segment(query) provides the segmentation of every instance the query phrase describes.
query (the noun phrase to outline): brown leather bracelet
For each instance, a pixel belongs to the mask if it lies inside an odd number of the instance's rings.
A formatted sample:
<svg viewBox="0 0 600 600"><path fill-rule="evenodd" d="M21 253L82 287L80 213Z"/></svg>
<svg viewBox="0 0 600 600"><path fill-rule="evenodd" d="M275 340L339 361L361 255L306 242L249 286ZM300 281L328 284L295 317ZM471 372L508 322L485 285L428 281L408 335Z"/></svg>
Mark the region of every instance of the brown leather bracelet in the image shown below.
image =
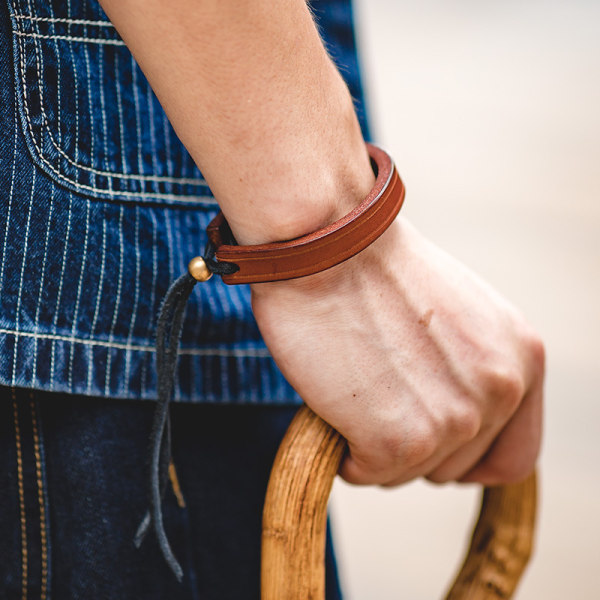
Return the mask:
<svg viewBox="0 0 600 600"><path fill-rule="evenodd" d="M221 275L226 284L258 283L292 279L317 273L339 264L360 252L378 238L394 220L404 201L405 189L391 158L385 151L371 144L366 144L376 178L375 185L364 200L350 213L326 227L307 235L288 241L249 246L237 246L223 214L219 213L207 227L208 238L214 247L217 261L233 264L239 268L233 273Z"/></svg>

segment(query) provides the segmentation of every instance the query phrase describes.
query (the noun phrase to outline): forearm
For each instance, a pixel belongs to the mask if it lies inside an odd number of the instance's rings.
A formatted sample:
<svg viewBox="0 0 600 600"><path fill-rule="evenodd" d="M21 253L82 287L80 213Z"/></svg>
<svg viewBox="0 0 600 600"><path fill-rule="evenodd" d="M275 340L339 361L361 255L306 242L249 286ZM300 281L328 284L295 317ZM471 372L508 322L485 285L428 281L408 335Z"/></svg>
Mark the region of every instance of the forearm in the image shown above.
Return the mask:
<svg viewBox="0 0 600 600"><path fill-rule="evenodd" d="M324 48L304 0L197 1L191 0L100 0L103 7L133 53L162 104L177 133L197 163L241 243L256 243L291 238L315 230L349 211L371 188L373 176L348 90Z"/></svg>

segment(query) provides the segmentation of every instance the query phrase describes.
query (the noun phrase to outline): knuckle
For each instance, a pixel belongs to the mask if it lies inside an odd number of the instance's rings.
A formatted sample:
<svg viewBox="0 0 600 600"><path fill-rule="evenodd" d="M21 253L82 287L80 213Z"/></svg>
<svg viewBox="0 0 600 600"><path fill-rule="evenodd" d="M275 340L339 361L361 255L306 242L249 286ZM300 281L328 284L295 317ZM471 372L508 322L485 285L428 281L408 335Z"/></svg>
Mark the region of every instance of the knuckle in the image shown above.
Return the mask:
<svg viewBox="0 0 600 600"><path fill-rule="evenodd" d="M418 423L413 425L408 430L404 427L390 426L386 427L381 433L380 442L383 452L388 458L388 460L404 470L408 469L426 460L432 455L435 450L435 438L433 434L432 429L423 423Z"/></svg>
<svg viewBox="0 0 600 600"><path fill-rule="evenodd" d="M487 369L485 376L485 390L489 398L493 399L497 410L503 414L508 415L512 414L519 405L523 398L525 393L525 383L521 374L517 368L512 368L498 364Z"/></svg>
<svg viewBox="0 0 600 600"><path fill-rule="evenodd" d="M395 426L389 424L381 429L379 437L379 444L382 450L382 454L386 457L387 460L393 463L402 458L405 451L406 441L401 434L401 430Z"/></svg>
<svg viewBox="0 0 600 600"><path fill-rule="evenodd" d="M428 423L421 422L416 425L409 431L403 459L408 467L413 467L426 461L433 455L437 447L436 438L432 427Z"/></svg>
<svg viewBox="0 0 600 600"><path fill-rule="evenodd" d="M457 403L453 411L448 419L447 428L449 437L458 442L463 444L473 440L481 430L482 420L481 412L473 405L466 405L463 403Z"/></svg>

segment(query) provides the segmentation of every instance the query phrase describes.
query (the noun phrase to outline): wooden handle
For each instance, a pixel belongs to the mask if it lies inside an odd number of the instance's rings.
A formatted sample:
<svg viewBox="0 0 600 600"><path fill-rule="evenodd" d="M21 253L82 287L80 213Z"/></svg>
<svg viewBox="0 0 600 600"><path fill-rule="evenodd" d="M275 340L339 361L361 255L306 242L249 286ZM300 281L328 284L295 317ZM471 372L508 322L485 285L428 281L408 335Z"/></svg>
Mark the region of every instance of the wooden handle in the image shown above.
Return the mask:
<svg viewBox="0 0 600 600"><path fill-rule="evenodd" d="M325 570L326 508L332 485L345 449L345 439L304 405L292 422L276 456L268 487L263 516L261 600L325 600ZM531 554L536 508L536 474L521 483L485 489L480 513L464 563L448 595L447 600L510 599Z"/></svg>

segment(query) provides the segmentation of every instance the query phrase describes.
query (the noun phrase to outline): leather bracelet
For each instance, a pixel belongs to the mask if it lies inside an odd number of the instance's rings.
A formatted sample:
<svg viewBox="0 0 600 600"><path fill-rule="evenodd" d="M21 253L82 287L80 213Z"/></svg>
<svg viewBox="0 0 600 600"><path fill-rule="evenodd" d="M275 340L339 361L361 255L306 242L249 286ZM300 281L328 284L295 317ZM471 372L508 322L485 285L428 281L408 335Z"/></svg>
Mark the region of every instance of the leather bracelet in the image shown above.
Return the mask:
<svg viewBox="0 0 600 600"><path fill-rule="evenodd" d="M393 221L400 210L405 196L405 188L389 155L381 149L371 144L366 144L376 178L374 186L364 200L350 213L326 227L304 236L288 241L248 246L237 245L223 214L219 213L206 228L218 264L225 263L231 266L228 273L220 273L224 282L230 284L270 282L304 277L330 268L352 257L367 247L381 235ZM190 273L199 280L205 277L196 277L190 263Z"/></svg>

